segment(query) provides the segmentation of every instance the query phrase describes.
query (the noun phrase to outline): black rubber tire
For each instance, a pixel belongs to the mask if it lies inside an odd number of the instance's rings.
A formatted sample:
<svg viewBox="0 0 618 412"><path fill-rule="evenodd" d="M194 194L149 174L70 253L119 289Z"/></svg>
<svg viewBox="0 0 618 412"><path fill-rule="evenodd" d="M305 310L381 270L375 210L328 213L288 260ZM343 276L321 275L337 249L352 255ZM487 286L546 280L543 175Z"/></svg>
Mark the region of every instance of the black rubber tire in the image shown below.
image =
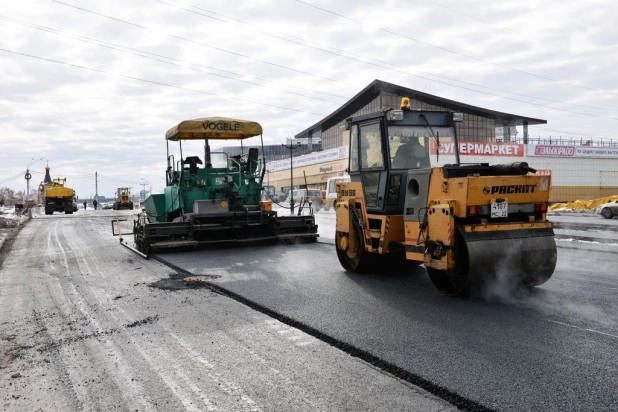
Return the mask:
<svg viewBox="0 0 618 412"><path fill-rule="evenodd" d="M471 283L468 266L467 251L463 242L463 238L458 233L456 236L456 244L458 245L455 251L455 257L457 264L456 270L449 272L443 271L427 267L427 272L433 285L442 293L447 296L454 297L469 297L471 292Z"/></svg>
<svg viewBox="0 0 618 412"><path fill-rule="evenodd" d="M355 257L349 256L348 252L339 248L340 243L339 241L344 234L341 232L336 232L335 241L337 256L343 268L350 272L361 273L367 271L367 253L365 249L364 242L360 225L354 217L352 218L354 233L359 246L359 250Z"/></svg>
<svg viewBox="0 0 618 412"><path fill-rule="evenodd" d="M72 209L71 211L65 211L65 214L73 214L73 213Z"/></svg>
<svg viewBox="0 0 618 412"><path fill-rule="evenodd" d="M611 210L611 209L606 207L601 211L601 215L605 218L608 219L612 219L614 216Z"/></svg>

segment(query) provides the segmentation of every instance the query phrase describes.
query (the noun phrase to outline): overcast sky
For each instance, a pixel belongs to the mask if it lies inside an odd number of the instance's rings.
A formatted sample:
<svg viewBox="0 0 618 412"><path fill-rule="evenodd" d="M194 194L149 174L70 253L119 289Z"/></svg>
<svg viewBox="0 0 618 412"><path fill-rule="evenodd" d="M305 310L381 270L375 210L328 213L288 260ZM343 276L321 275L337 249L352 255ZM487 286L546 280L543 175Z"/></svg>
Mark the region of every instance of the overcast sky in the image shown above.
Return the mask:
<svg viewBox="0 0 618 412"><path fill-rule="evenodd" d="M547 126L529 128L532 136L618 137L618 8L615 1L407 0L366 1L286 0L219 1L197 0L0 0L0 115L0 185L25 190L24 178L8 179L25 170L31 159L48 158L53 177L65 177L81 198L95 193L94 171L99 173L99 195L111 196L117 186L127 185L139 190L144 179L155 191L163 187L166 162L164 132L180 121L197 117L226 116L258 121L264 126L265 144L280 143L329 114L376 78L476 106L548 120ZM46 160L33 163L31 189L42 180ZM204 150L199 145L194 147L198 155Z"/></svg>

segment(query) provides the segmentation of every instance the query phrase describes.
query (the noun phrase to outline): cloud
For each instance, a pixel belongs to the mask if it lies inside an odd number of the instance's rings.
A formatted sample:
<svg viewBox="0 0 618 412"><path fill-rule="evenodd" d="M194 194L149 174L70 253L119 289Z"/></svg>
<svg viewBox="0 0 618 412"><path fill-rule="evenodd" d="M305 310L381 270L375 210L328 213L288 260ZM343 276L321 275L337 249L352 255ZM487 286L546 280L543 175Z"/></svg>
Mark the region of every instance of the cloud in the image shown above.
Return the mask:
<svg viewBox="0 0 618 412"><path fill-rule="evenodd" d="M358 23L292 0L264 0L241 3L232 8L228 2L205 2L201 0L164 0L170 3L199 6L212 19L152 0L104 1L65 0L71 4L133 23L127 24L50 1L36 3L14 2L6 4L0 15L143 51L151 57L175 63L164 63L0 20L0 48L109 72L104 74L0 51L0 157L2 178L11 176L24 169L32 157L49 159L53 174L66 175L81 196L94 190L94 179L78 177L98 171L100 193L111 195L121 180L135 182L144 179L160 187L166 163L164 132L183 119L220 115L260 121L265 129L265 143L277 144L322 119L376 78L474 105L548 120L548 128L612 137L616 121L554 110L550 107L618 118L615 25L610 17L615 7L610 0L581 3L475 0L464 3L445 0L430 2L391 0L384 2L306 0L310 3L364 23ZM563 81L555 82L507 69L511 68ZM18 179L8 184L15 189L23 189L25 181ZM533 136L553 133L539 128L530 128ZM479 86L510 91L525 96L516 96ZM580 84L606 93L576 87L564 83ZM455 54L465 54L496 64L492 64ZM538 97L566 103L561 104L533 98ZM418 41L385 32L382 28ZM35 165L41 173L44 165L40 162ZM262 87L238 81L258 82ZM584 108L580 104L608 109ZM150 83L121 76L145 79ZM231 78L211 75L216 72Z"/></svg>

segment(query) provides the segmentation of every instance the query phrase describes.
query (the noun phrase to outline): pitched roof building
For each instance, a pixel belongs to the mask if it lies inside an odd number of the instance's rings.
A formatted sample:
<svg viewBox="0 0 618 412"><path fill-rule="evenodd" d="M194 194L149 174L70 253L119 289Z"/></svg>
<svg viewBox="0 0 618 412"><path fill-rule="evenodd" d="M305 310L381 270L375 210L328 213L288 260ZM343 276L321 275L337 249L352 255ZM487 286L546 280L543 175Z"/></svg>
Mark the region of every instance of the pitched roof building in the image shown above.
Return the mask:
<svg viewBox="0 0 618 412"><path fill-rule="evenodd" d="M348 144L343 139L340 127L348 117L375 112L385 108L399 108L402 97L410 97L411 109L455 111L465 113L464 122L456 124L459 141L472 141L491 142L498 141L509 142L514 139L514 131L516 126L523 126L524 132L523 140L526 144L528 125L547 124L546 120L531 118L487 109L458 102L379 80L375 80L328 116L310 127L297 134L295 138L321 138L323 150L339 147Z"/></svg>

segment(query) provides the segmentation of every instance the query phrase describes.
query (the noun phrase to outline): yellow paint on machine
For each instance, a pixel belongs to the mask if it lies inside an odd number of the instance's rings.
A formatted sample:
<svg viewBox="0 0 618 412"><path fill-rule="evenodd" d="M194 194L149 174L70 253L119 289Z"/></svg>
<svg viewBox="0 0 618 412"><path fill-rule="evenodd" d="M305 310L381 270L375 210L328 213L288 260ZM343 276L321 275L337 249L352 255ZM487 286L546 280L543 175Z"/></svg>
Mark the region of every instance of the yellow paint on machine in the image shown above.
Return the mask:
<svg viewBox="0 0 618 412"><path fill-rule="evenodd" d="M453 245L454 234L456 228L453 214L451 213L452 205L456 202L450 202L434 205L428 208L428 230L433 241L441 242L444 246L449 246Z"/></svg>
<svg viewBox="0 0 618 412"><path fill-rule="evenodd" d="M398 244L403 244L404 240L404 232L403 215L378 215L368 214L367 217L368 221L380 221L380 229L371 229L367 230L369 238L379 238L379 242L378 253L390 253L394 251L389 246L392 242L396 242ZM386 230L386 223L389 219L389 231ZM373 247L367 247L366 250L373 251Z"/></svg>
<svg viewBox="0 0 618 412"><path fill-rule="evenodd" d="M422 242L425 239L419 239L420 226L420 222L416 221L404 221L404 226L405 236L404 240L406 248L406 260L412 260L422 262L424 261L424 252L423 254L424 247L421 245L416 245L419 240ZM409 251L409 247L416 249L416 251Z"/></svg>
<svg viewBox="0 0 618 412"><path fill-rule="evenodd" d="M509 203L547 203L549 199L549 190L551 183L551 176L542 176L529 175L525 176L511 176L469 177L467 205L485 205L489 203L492 198L507 198Z"/></svg>
<svg viewBox="0 0 618 412"><path fill-rule="evenodd" d="M480 206L487 205L499 198L505 199L509 203L547 203L549 199L549 189L551 185L551 176L536 176L532 175L522 176L470 176L445 179L442 168L433 168L431 175L430 182L429 201L435 203L441 203L451 199L457 200L453 205L453 212L456 217L467 217L467 206Z"/></svg>

